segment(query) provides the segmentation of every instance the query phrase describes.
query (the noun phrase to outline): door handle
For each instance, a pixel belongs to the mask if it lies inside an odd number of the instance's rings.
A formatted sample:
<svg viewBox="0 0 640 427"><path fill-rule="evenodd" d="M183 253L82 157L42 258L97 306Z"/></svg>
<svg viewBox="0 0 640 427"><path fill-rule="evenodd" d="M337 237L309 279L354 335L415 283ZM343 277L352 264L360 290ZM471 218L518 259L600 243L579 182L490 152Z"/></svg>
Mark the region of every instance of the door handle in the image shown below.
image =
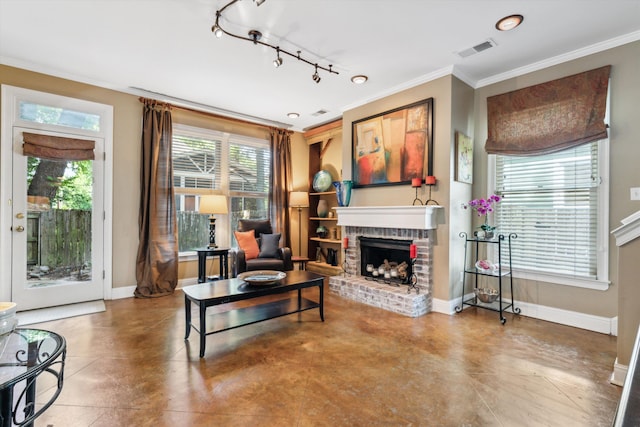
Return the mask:
<svg viewBox="0 0 640 427"><path fill-rule="evenodd" d="M16 218L18 219L22 219L24 218L24 214L22 213L18 213L17 215L16 213Z"/></svg>
<svg viewBox="0 0 640 427"><path fill-rule="evenodd" d="M16 229L16 231L21 232L25 231L24 230L24 227L22 226L17 226Z"/></svg>

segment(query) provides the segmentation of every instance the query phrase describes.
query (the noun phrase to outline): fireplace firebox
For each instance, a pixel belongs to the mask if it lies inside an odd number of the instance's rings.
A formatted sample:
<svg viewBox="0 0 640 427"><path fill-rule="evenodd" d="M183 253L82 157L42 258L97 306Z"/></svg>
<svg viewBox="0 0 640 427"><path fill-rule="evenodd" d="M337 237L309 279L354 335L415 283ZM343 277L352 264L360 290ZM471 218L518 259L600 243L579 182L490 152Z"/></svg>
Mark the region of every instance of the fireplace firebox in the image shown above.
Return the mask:
<svg viewBox="0 0 640 427"><path fill-rule="evenodd" d="M412 274L412 262L409 249L412 242L411 240L404 240L359 236L361 261L360 265L361 269L360 274L373 280L379 280L390 285L396 286L408 283Z"/></svg>

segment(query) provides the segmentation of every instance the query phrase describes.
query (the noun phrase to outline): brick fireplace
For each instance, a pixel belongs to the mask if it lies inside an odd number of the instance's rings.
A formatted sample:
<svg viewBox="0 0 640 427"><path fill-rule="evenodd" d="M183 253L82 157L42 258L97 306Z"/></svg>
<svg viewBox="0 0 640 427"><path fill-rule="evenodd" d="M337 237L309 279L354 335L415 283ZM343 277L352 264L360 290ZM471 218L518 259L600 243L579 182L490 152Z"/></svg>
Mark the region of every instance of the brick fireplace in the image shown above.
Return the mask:
<svg viewBox="0 0 640 427"><path fill-rule="evenodd" d="M401 207L337 207L338 225L343 227L342 236L349 239L346 261L346 271L343 275L331 277L329 281L330 292L356 301L411 317L417 317L425 314L431 310L432 288L432 253L433 235L438 224L444 222L444 209L439 206L405 206ZM417 246L416 262L410 267L416 278L416 289L410 289L408 285L399 285L386 283L382 280L376 282L367 276L361 260L360 237L401 244L409 241Z"/></svg>

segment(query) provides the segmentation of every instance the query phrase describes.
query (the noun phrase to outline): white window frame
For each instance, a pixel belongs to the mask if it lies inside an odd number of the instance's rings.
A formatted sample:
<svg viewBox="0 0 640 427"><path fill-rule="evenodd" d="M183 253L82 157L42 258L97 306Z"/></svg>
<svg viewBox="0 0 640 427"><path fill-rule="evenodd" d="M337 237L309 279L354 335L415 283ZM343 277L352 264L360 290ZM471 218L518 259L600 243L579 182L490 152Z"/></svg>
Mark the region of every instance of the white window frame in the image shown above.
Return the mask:
<svg viewBox="0 0 640 427"><path fill-rule="evenodd" d="M610 154L608 138L598 142L598 166L600 173L600 180L597 211L598 218L597 227L597 279L586 278L569 275L537 271L520 268L516 265L512 266L512 273L514 277L523 279L604 291L608 289L610 284L609 275L609 185L610 169L609 164ZM488 165L487 194L495 194L496 184L496 155L488 155ZM518 245L517 237L511 244Z"/></svg>
<svg viewBox="0 0 640 427"><path fill-rule="evenodd" d="M216 194L222 194L227 197L229 209L231 209L231 198L236 197L265 197L264 193L248 192L243 192L230 189L229 164L229 148L231 143L237 143L250 146L269 149L270 145L268 140L224 132L211 129L191 126L180 124L173 124L173 133L176 134L192 136L205 139L216 139L221 141L221 160L220 191ZM231 211L227 216L227 221L216 222L216 242L222 246L229 247L231 243ZM195 251L184 251L179 253L179 260L184 261L195 260L197 255ZM206 193L196 189L191 195L198 196ZM266 196L268 199L268 192Z"/></svg>

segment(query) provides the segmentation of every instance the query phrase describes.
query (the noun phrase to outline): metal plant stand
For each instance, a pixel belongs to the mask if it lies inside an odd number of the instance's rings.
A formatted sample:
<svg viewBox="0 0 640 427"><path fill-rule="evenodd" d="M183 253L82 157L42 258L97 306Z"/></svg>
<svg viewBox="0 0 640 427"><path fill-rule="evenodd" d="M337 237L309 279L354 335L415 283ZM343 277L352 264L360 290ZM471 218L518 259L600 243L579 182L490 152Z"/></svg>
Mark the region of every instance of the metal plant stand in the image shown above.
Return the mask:
<svg viewBox="0 0 640 427"><path fill-rule="evenodd" d="M511 254L511 241L517 238L517 234L511 233L506 236L503 234L499 234L493 238L489 239L480 238L476 235L469 237L466 232L462 232L458 235L465 240L464 270L463 279L461 304L455 307L455 311L458 313L462 311L465 305L476 307L498 312L500 320L502 324L506 324L506 319L503 314L505 310L511 309L511 312L515 314L521 314L521 309L514 306L513 280ZM498 292L496 300L490 303L486 303L480 302L475 292L478 287L478 278L483 276L497 280L498 288ZM478 268L476 265L480 259L480 247L484 246L485 251L488 251L493 244L497 250L497 268L488 270ZM474 296L465 298L465 290L468 277L473 279L474 289ZM506 301L503 298L503 278L509 277L509 282L510 294ZM504 249L508 249L508 266L503 266L503 253ZM469 248L474 252L469 259ZM471 259L472 265L468 266Z"/></svg>

